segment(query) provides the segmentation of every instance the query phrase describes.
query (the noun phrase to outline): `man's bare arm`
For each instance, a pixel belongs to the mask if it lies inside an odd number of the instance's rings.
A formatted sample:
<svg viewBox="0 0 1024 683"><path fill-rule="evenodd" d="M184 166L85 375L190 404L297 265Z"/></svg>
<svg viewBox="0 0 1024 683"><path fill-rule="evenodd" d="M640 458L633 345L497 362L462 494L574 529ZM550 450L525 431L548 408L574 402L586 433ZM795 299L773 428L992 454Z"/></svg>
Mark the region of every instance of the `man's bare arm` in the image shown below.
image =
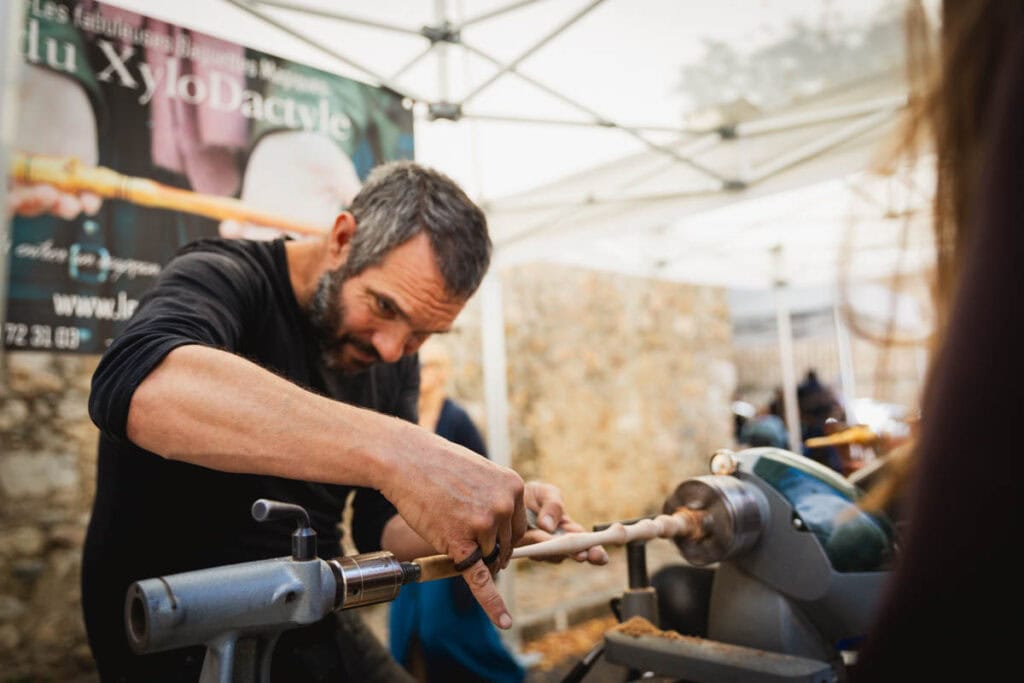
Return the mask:
<svg viewBox="0 0 1024 683"><path fill-rule="evenodd" d="M433 547L459 561L468 556L479 546L487 551L500 541L503 567L508 561L514 544L526 530L522 480L515 472L497 465L464 448L406 421L334 401L309 392L238 356L202 345L185 345L172 350L133 392L128 416L127 435L133 443L166 457L220 470L377 488L394 505L410 527ZM484 563L478 562L463 573L475 595L496 625L507 628L512 621Z"/></svg>
<svg viewBox="0 0 1024 683"><path fill-rule="evenodd" d="M379 478L390 476L396 460L386 456L395 448L386 442L390 437L400 439L409 424L396 418L331 400L308 391L234 354L199 345L186 345L171 351L137 388L131 400L126 431L131 442L162 456L224 471L267 475L337 484L347 484L379 488Z"/></svg>
<svg viewBox="0 0 1024 683"><path fill-rule="evenodd" d="M401 561L410 561L417 558L434 555L439 552L414 531L408 525L400 515L394 515L385 525L382 531L381 544L382 549L390 551Z"/></svg>

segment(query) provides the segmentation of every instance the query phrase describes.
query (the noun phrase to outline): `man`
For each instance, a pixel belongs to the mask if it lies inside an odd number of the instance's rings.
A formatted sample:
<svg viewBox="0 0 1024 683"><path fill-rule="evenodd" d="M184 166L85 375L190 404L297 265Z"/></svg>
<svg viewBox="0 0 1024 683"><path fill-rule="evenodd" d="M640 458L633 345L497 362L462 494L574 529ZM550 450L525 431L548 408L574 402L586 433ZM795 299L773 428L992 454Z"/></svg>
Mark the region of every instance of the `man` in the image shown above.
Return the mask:
<svg viewBox="0 0 1024 683"><path fill-rule="evenodd" d="M313 241L202 240L187 246L165 269L123 334L111 344L94 374L89 413L101 430L96 496L84 553L83 606L91 646L103 680L190 680L199 675L202 649L136 657L127 647L122 614L125 590L135 579L289 554L289 524L256 524L248 514L253 500L264 497L300 504L308 510L325 558L338 554L340 513L353 489L353 538L361 552L384 548L407 560L433 548L458 561L499 553L489 566L479 558L462 575L494 624L507 629L512 621L490 573L507 564L513 547L526 531L523 481L515 474L414 424L419 381L415 351L431 334L446 332L486 272L491 252L484 215L450 179L408 161L379 167L324 239ZM287 632L276 650L272 673L276 680L369 680L393 676L354 618L341 613L310 627ZM558 491L540 486L526 495L539 513L564 518Z"/></svg>

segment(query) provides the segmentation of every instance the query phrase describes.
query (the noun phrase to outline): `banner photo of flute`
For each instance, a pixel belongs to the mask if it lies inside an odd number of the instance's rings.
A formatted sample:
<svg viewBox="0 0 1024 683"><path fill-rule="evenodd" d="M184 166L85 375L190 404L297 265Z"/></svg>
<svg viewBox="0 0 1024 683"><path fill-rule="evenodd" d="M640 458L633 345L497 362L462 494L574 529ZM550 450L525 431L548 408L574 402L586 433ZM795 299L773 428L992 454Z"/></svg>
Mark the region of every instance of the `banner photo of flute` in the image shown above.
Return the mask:
<svg viewBox="0 0 1024 683"><path fill-rule="evenodd" d="M207 237L269 239L285 235L299 239L328 230L373 167L384 161L414 157L412 111L398 94L92 0L26 0L26 20L21 46L24 64L18 90L15 148L10 164L9 213L11 239L3 254L9 261L9 288L2 340L6 349L100 354L128 320L164 265L185 242Z"/></svg>

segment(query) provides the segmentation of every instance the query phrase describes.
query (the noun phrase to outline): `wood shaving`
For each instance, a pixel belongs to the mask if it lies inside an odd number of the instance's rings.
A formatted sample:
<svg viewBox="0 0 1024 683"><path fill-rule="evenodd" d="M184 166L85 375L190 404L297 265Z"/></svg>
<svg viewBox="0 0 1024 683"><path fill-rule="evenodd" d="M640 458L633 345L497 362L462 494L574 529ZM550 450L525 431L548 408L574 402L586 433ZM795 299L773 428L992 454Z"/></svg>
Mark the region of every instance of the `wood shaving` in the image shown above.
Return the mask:
<svg viewBox="0 0 1024 683"><path fill-rule="evenodd" d="M684 636L675 631L664 631L659 629L650 622L642 617L635 616L624 622L617 625L612 630L634 637L649 636L653 636L673 640L692 640L692 637Z"/></svg>
<svg viewBox="0 0 1024 683"><path fill-rule="evenodd" d="M542 657L537 667L548 672L569 658L580 659L588 653L603 637L604 633L617 624L616 619L612 616L588 620L563 631L550 632L539 638L524 644L523 649L524 653L539 653Z"/></svg>

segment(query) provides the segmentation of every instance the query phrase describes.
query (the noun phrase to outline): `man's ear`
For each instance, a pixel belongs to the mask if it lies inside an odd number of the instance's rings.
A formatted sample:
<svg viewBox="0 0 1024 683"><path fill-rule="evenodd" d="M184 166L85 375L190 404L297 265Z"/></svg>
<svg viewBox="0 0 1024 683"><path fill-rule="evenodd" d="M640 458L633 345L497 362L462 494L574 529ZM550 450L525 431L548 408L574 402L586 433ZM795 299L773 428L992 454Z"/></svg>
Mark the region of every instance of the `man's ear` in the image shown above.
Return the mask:
<svg viewBox="0 0 1024 683"><path fill-rule="evenodd" d="M352 212L343 211L337 216L328 238L328 266L330 270L335 270L346 262L351 248L351 243L356 230L356 222Z"/></svg>

